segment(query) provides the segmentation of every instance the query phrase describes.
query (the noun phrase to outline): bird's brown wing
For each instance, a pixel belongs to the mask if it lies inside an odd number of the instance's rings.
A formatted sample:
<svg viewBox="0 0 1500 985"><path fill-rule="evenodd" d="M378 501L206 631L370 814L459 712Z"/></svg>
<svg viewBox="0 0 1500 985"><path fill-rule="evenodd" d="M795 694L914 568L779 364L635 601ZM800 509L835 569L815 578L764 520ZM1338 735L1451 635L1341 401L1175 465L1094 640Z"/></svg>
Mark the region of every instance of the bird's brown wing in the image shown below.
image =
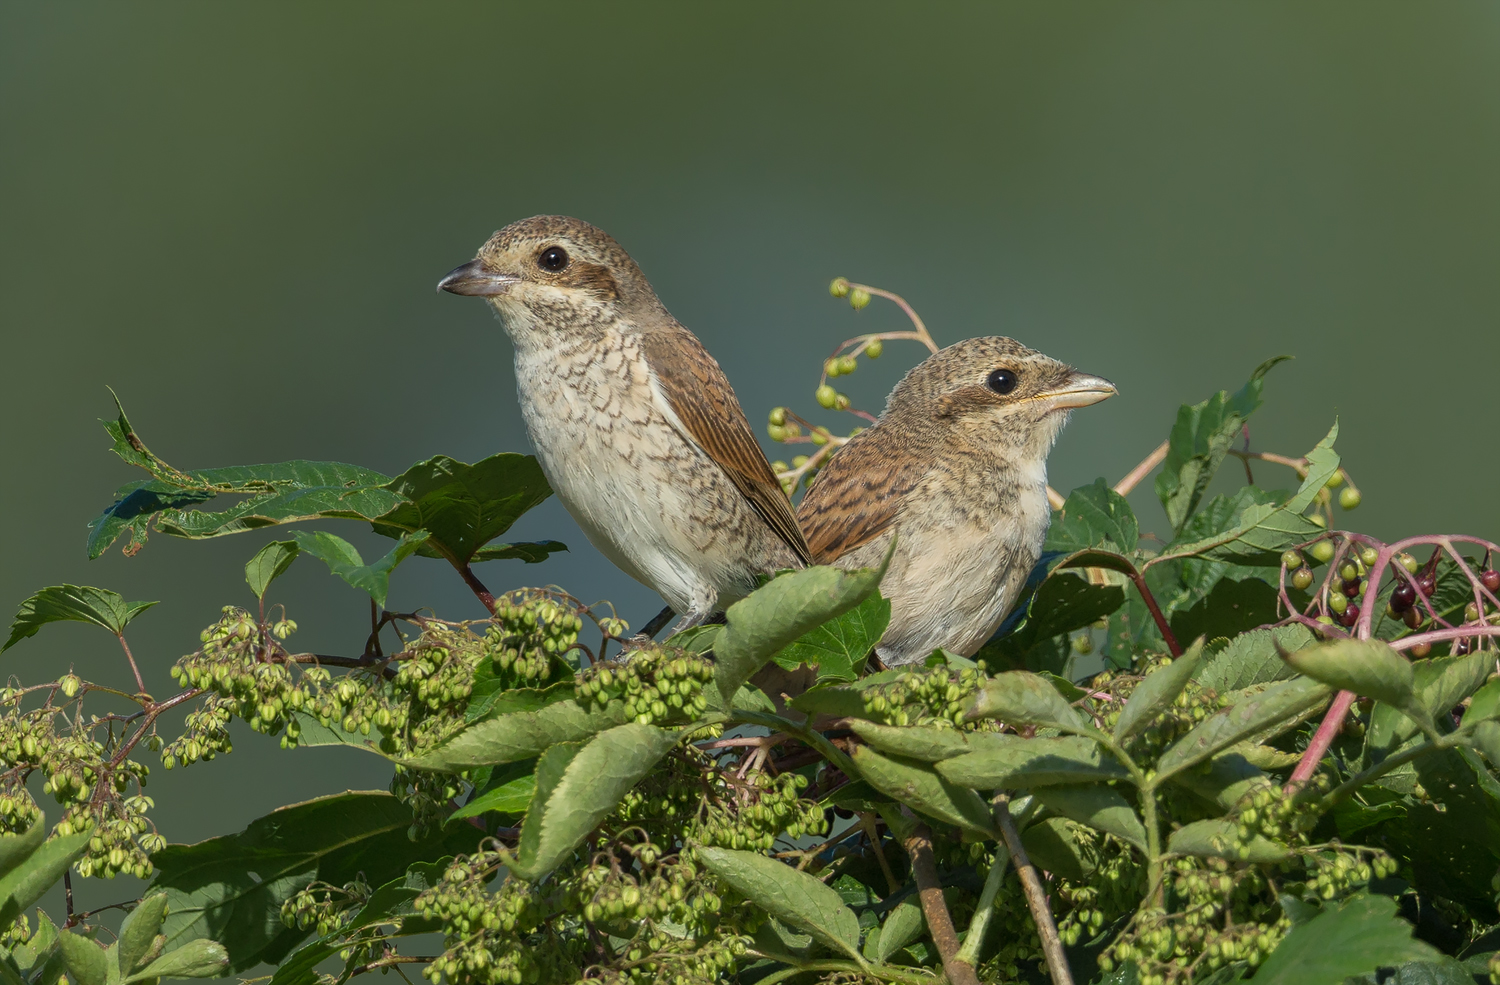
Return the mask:
<svg viewBox="0 0 1500 985"><path fill-rule="evenodd" d="M893 524L906 494L916 488L927 472L924 455L891 454L892 449L883 447L878 430L858 435L831 457L828 465L821 470L796 512L816 562L827 564L881 535Z"/></svg>
<svg viewBox="0 0 1500 985"><path fill-rule="evenodd" d="M692 334L684 330L673 332L650 332L643 337L646 357L660 383L667 400L692 439L717 463L770 527L804 563L811 563L811 554L790 503L757 442L746 417L722 369Z"/></svg>

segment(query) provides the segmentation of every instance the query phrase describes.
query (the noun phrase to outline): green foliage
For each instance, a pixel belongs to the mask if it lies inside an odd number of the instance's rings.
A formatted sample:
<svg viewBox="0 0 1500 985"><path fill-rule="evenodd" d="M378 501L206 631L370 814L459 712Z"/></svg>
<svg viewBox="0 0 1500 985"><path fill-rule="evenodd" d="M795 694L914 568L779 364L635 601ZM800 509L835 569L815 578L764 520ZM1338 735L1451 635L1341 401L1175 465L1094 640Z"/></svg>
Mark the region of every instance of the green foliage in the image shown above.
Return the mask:
<svg viewBox="0 0 1500 985"><path fill-rule="evenodd" d="M555 588L481 592L469 566L502 557L537 563L563 545L498 543L517 518L551 494L534 459L506 452L470 465L437 455L393 477L345 464L304 462L182 471L150 453L123 413L105 424L120 458L145 471L90 528L91 557L124 536L133 554L151 529L191 540L304 521L359 520L396 543L372 564L335 532L305 528L261 548L244 568L257 612L228 605L171 669L180 690L161 698L59 672L0 691L0 975L6 985L104 985L275 968L271 985L320 985L412 963L435 985L785 981L916 983L953 975L960 955L985 985L1045 981L1044 940L1055 932L1079 983L1331 982L1354 978L1435 983L1493 963L1500 842L1500 682L1492 681L1496 611L1487 541L1421 537L1426 563L1336 525L1334 487L1353 488L1328 435L1300 460L1235 447L1262 398L1269 360L1242 389L1180 408L1157 483L1166 526L1155 533L1103 479L1069 493L1017 607L973 660L939 650L918 665L870 672L869 659L891 617L878 569L813 568L777 574L711 624L659 643L635 639L608 605L588 606ZM154 830L145 751L173 770L228 755L235 721L288 750L343 745L390 762L390 792L352 792L280 808L237 832L182 846ZM276 580L304 552L373 600L373 624L353 627L347 657L297 653ZM465 622L384 610L393 572L413 554L447 561L491 608L489 618ZM153 884L114 932L101 915L55 920L27 912L70 868L77 879L133 874ZM55 586L24 602L6 647L59 619L92 622L121 637L142 608L105 589ZM771 436L825 449L781 473L787 488L809 479L840 443L779 407ZM818 683L782 709L746 682L771 660L788 669L816 664ZM847 410L850 398L825 383L881 353L883 335L856 338L827 363L820 403ZM1292 493L1247 484L1215 495L1232 456L1259 470L1292 466L1300 476ZM1003 807L1044 883L1045 904L1033 909L1003 836ZM957 928L961 951L944 955L923 906ZM1361 697L1343 717L1318 727L1341 690ZM1414 942L1398 901L1442 950ZM923 865L938 872L941 894L916 892ZM50 829L32 791L62 806ZM861 307L877 295L844 282L842 294Z"/></svg>

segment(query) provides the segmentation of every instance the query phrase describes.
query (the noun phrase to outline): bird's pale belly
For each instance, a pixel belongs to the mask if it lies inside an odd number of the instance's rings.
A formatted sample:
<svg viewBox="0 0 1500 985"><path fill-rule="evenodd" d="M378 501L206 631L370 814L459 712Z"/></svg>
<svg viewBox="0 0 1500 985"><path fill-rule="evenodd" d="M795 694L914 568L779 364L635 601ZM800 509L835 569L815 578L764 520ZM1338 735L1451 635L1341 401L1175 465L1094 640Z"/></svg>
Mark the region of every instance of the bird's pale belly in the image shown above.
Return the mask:
<svg viewBox="0 0 1500 985"><path fill-rule="evenodd" d="M596 365L563 375L534 373L535 367L522 368L518 357L518 379L527 380L518 393L527 429L549 483L592 544L621 569L657 592L679 613L709 611L720 596L736 597L747 588L743 547L737 551L722 523L704 521L703 513L723 518L722 486L729 482L697 448L688 444L654 406L649 388L629 379L631 366Z"/></svg>

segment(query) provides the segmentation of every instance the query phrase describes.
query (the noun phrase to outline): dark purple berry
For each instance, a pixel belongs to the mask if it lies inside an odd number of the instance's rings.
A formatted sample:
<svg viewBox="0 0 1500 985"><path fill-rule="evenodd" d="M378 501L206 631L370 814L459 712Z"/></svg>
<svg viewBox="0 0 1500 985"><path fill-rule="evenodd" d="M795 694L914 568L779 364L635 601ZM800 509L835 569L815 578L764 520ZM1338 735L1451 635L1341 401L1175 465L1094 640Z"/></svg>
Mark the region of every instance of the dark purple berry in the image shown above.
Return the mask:
<svg viewBox="0 0 1500 985"><path fill-rule="evenodd" d="M1416 595L1415 589L1409 582L1402 582L1394 590L1390 601L1390 605L1393 611L1399 614L1409 610L1414 606Z"/></svg>
<svg viewBox="0 0 1500 985"><path fill-rule="evenodd" d="M1340 618L1340 624L1346 628L1353 627L1359 618L1360 612L1360 608L1356 603L1350 602L1346 607Z"/></svg>
<svg viewBox="0 0 1500 985"><path fill-rule="evenodd" d="M1435 589L1435 576L1431 573L1427 573L1417 577L1417 586L1423 596L1430 597Z"/></svg>
<svg viewBox="0 0 1500 985"><path fill-rule="evenodd" d="M1358 596L1360 592L1360 581L1358 579L1351 581L1345 581L1342 586L1342 590L1344 595L1349 598L1354 598Z"/></svg>
<svg viewBox="0 0 1500 985"><path fill-rule="evenodd" d="M1415 629L1423 623L1425 617L1421 611L1413 607L1406 610L1402 615L1403 621L1408 628Z"/></svg>
<svg viewBox="0 0 1500 985"><path fill-rule="evenodd" d="M1500 592L1500 571L1490 569L1481 573L1480 580L1486 589L1492 593Z"/></svg>

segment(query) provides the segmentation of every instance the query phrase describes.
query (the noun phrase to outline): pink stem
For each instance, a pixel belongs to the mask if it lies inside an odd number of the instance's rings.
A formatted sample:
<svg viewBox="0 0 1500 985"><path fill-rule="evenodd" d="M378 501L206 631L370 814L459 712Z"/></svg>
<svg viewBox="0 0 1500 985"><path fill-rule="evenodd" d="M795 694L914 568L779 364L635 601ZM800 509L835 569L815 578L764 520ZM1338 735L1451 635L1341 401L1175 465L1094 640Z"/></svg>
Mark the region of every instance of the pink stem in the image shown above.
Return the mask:
<svg viewBox="0 0 1500 985"><path fill-rule="evenodd" d="M1295 791L1311 779L1321 759L1341 729L1343 721L1357 696L1351 691L1340 691L1336 697L1283 790L1289 794Z"/></svg>

